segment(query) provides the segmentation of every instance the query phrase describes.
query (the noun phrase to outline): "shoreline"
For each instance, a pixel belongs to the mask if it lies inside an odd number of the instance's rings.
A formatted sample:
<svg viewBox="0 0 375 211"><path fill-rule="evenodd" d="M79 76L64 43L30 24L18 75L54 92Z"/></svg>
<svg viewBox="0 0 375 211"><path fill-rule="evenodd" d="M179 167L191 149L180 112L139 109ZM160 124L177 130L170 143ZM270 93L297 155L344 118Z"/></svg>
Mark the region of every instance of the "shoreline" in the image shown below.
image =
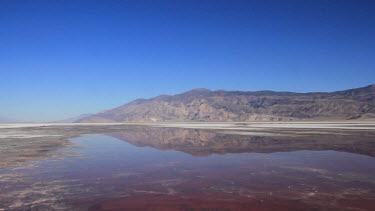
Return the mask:
<svg viewBox="0 0 375 211"><path fill-rule="evenodd" d="M183 128L211 129L239 129L241 130L245 128L249 129L262 128L288 128L311 129L333 129L374 130L375 128L375 121L365 120L360 121L311 121L275 122L129 122L107 123L0 123L0 129L22 128L39 127L64 126L124 126L128 125L141 126L172 127Z"/></svg>

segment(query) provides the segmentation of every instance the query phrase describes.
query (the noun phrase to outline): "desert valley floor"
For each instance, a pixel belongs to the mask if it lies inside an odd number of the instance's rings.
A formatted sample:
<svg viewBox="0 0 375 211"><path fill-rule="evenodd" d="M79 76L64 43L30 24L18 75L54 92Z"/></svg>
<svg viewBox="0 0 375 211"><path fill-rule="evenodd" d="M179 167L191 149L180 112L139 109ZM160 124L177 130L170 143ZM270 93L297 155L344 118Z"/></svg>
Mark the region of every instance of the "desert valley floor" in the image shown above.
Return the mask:
<svg viewBox="0 0 375 211"><path fill-rule="evenodd" d="M337 122L287 122L175 123L57 123L23 124L0 124L0 210L276 210L372 210L375 206L375 121L339 121Z"/></svg>

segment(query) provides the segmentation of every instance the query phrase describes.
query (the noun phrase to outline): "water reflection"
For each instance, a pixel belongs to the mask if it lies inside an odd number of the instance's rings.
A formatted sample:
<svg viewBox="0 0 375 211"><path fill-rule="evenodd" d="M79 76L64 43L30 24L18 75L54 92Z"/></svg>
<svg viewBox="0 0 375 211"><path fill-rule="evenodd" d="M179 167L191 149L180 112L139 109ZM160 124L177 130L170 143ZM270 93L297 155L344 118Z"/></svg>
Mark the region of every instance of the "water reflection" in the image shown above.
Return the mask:
<svg viewBox="0 0 375 211"><path fill-rule="evenodd" d="M53 210L57 209L68 210L251 210L305 210L326 209L349 210L356 209L371 210L375 205L375 161L372 141L366 138L354 140L356 134L340 137L336 136L280 137L261 137L223 134L211 131L163 128L145 128L128 129L123 131L104 135L86 135L71 140L77 147L56 151L56 156L28 162L7 170L0 170L0 209L13 210Z"/></svg>
<svg viewBox="0 0 375 211"><path fill-rule="evenodd" d="M367 155L375 157L375 138L374 134L370 134L362 131L351 131L341 135L333 134L319 134L292 136L252 136L229 134L221 133L217 131L207 130L168 128L139 127L120 132L108 133L108 135L140 147L147 146L162 150L175 150L198 156L204 156L214 154L239 153L248 152L266 153L281 152L304 150L330 150L354 153Z"/></svg>

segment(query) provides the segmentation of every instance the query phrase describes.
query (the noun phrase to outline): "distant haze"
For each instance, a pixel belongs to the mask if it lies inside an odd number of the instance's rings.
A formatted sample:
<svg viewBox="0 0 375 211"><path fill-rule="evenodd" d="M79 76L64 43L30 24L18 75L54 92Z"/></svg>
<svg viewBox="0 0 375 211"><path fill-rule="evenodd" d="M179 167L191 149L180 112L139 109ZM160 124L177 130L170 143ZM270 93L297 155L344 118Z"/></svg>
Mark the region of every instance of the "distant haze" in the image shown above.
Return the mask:
<svg viewBox="0 0 375 211"><path fill-rule="evenodd" d="M0 123L13 123L18 121L11 119L4 117L0 117Z"/></svg>

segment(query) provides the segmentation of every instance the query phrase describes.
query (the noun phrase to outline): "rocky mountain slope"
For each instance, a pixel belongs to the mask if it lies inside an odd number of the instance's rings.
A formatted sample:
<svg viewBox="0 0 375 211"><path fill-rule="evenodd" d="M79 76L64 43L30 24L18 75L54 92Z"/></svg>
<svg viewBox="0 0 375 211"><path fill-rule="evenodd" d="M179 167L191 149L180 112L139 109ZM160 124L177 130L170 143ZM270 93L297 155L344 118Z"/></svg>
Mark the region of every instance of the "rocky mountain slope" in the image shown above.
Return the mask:
<svg viewBox="0 0 375 211"><path fill-rule="evenodd" d="M78 116L77 116L61 120L55 121L53 122L60 123L69 123L78 122L82 119L93 115L94 114L83 114Z"/></svg>
<svg viewBox="0 0 375 211"><path fill-rule="evenodd" d="M221 90L213 91L206 89L196 89L176 95L163 95L148 99L138 99L119 107L101 112L79 120L79 122L145 122L168 121L278 121L301 120L337 120L360 119L375 119L375 85L370 85L365 87L333 92L320 92L302 93L286 92L264 91L229 91Z"/></svg>

